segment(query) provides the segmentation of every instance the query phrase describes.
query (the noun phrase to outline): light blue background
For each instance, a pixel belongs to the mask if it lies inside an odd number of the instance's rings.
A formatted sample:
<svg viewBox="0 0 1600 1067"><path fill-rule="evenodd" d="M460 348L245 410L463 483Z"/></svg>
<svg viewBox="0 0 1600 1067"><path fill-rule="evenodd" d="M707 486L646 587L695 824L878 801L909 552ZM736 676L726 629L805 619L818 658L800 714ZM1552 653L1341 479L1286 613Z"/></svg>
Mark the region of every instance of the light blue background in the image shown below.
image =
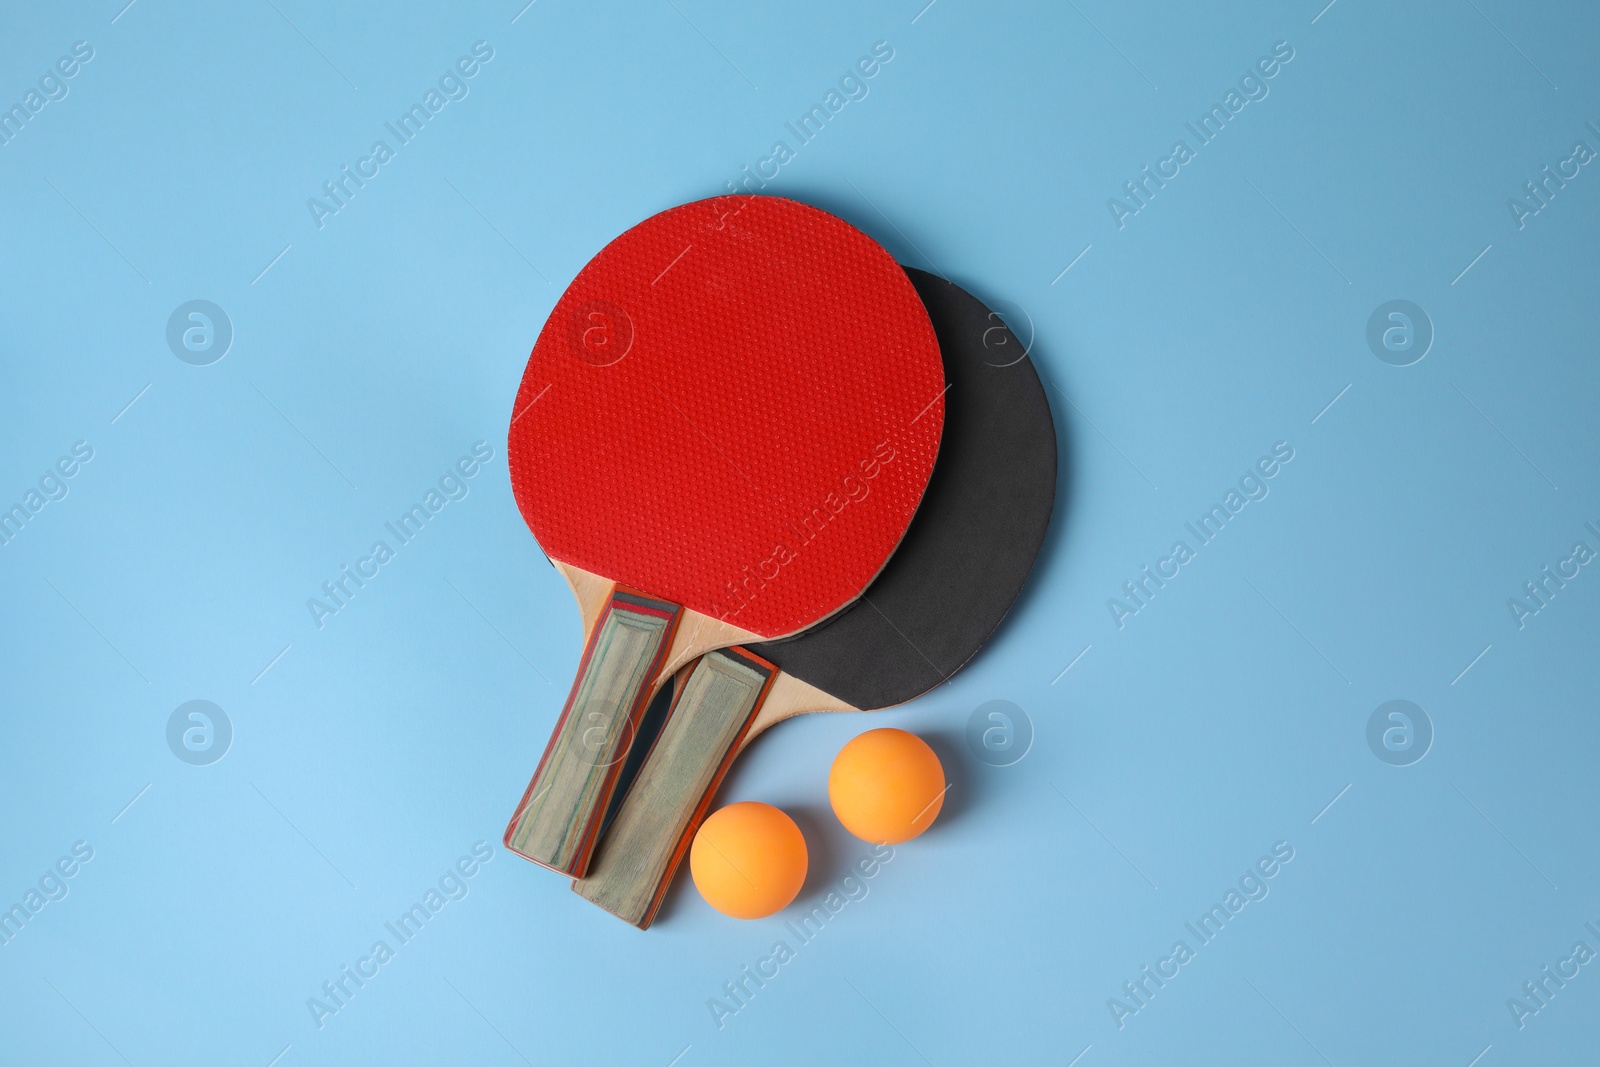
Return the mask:
<svg viewBox="0 0 1600 1067"><path fill-rule="evenodd" d="M1456 1064L1575 1063L1600 1037L1600 965L1587 967L1520 1030L1505 1003L1600 923L1595 697L1600 574L1588 567L1520 630L1505 602L1600 523L1594 313L1600 175L1588 166L1519 231L1506 201L1600 122L1600 14L1590 5L1481 1L1156 3L719 5L705 0L342 8L289 0L10 5L0 18L0 101L9 106L80 39L95 57L0 153L0 503L14 503L78 439L95 456L1 553L0 904L10 905L79 839L96 855L0 954L0 1060L83 1064L602 1063ZM782 727L748 754L723 795L786 807L809 836L812 878L789 913L747 924L714 914L682 878L655 929L640 934L498 846L580 653L576 609L518 518L504 468L504 428L528 348L562 287L604 241L655 210L720 192L880 40L895 56L768 187L854 221L910 265L939 270L1006 312L1050 385L1065 457L1058 518L1030 589L988 650L945 688L873 719L817 715ZM823 785L832 755L862 728L914 729L936 745L952 785L943 816L805 946L782 923L823 898L867 850L832 819ZM485 471L320 631L305 603L480 439L495 449ZM319 1030L305 1005L478 840L495 850L469 887ZM1107 1004L1279 840L1296 851L1270 887L1120 1030ZM1121 630L1106 604L1279 440L1295 460ZM480 39L495 58L321 230L305 204ZM1121 230L1105 205L1281 40L1295 59ZM1035 724L1033 750L1010 768L980 764L962 740L968 714L989 699L1014 700ZM1397 369L1367 349L1367 316L1393 297L1421 304L1437 331L1426 359ZM1367 716L1395 697L1423 706L1437 734L1422 762L1394 768L1367 749ZM217 702L236 731L225 759L194 768L167 749L167 716L191 698ZM225 359L195 368L167 349L167 316L191 298L217 302L236 330ZM797 956L719 1030L706 1003L783 937Z"/></svg>

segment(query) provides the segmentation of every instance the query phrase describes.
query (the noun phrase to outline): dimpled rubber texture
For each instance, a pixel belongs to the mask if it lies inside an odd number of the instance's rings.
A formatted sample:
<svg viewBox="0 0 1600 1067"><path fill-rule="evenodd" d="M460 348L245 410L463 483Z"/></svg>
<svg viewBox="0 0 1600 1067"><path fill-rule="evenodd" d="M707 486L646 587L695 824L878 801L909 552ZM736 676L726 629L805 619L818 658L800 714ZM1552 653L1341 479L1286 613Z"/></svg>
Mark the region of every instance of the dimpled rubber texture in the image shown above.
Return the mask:
<svg viewBox="0 0 1600 1067"><path fill-rule="evenodd" d="M529 358L507 435L512 487L525 520L547 556L769 638L802 631L854 601L894 552L922 497L938 452L943 423L943 362L928 314L906 275L881 246L849 224L814 208L775 197L724 197L679 206L647 219L612 241L583 268L556 304Z"/></svg>
<svg viewBox="0 0 1600 1067"><path fill-rule="evenodd" d="M960 287L925 272L905 267L926 304L942 347L949 386L942 451L922 504L895 555L860 601L820 626L788 641L749 647L782 670L861 710L876 710L907 702L943 682L977 652L1015 603L1043 543L1053 511L1058 465L1057 444L1048 396L1023 347L994 313Z"/></svg>

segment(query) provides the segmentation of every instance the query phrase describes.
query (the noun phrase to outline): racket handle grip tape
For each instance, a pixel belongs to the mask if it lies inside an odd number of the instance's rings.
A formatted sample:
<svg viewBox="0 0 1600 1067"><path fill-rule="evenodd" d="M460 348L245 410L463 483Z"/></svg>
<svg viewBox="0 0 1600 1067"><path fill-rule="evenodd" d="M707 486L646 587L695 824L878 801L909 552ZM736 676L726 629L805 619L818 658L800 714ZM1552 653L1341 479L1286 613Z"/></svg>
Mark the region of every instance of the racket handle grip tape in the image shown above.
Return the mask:
<svg viewBox="0 0 1600 1067"><path fill-rule="evenodd" d="M613 589L592 630L571 691L538 766L503 839L508 850L559 872L581 877L587 870L598 834L622 768L683 613L681 606L617 588Z"/></svg>
<svg viewBox="0 0 1600 1067"><path fill-rule="evenodd" d="M736 646L709 653L689 667L661 729L612 820L586 876L574 880L573 890L602 908L644 930L652 923L672 880L778 673L774 665Z"/></svg>

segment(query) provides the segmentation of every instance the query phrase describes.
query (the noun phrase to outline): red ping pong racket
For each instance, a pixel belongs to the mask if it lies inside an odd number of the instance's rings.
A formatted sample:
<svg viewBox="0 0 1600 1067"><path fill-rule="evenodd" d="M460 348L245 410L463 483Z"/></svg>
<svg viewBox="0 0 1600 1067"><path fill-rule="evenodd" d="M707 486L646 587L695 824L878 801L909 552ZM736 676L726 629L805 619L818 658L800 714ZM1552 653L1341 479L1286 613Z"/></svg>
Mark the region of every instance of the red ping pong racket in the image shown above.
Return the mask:
<svg viewBox="0 0 1600 1067"><path fill-rule="evenodd" d="M685 663L722 646L793 635L828 618L859 596L895 551L927 487L942 433L944 378L937 340L917 292L887 252L859 230L817 209L779 198L739 196L690 203L651 217L613 240L582 269L552 310L527 363L508 432L509 469L518 506L544 552L570 582L580 605L587 640L571 693L504 838L508 848L541 865L582 876L641 714L659 684Z"/></svg>
<svg viewBox="0 0 1600 1067"><path fill-rule="evenodd" d="M643 929L648 926L735 756L758 734L785 718L808 712L882 709L916 698L944 681L976 652L1015 602L1041 546L1053 509L1057 470L1056 441L1048 397L1023 347L994 314L961 288L924 272L908 270L931 315L943 354L948 385L941 453L922 503L898 550L865 594L838 615L792 640L713 652L681 671L673 704L602 837L588 875L572 883L577 893Z"/></svg>

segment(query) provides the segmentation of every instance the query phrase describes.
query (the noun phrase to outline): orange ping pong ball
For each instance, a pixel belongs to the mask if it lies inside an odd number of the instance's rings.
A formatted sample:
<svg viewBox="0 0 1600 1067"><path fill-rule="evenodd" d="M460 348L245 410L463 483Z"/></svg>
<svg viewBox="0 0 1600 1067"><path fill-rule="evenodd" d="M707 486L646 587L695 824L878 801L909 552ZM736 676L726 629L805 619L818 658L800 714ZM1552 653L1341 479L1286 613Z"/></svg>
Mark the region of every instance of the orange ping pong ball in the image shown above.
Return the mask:
<svg viewBox="0 0 1600 1067"><path fill-rule="evenodd" d="M705 900L718 911L741 920L764 918L782 909L794 899L805 881L808 864L807 846L799 828L787 814L771 805L755 802L740 802L723 807L707 818L696 834L689 857L694 883Z"/></svg>
<svg viewBox="0 0 1600 1067"><path fill-rule="evenodd" d="M940 810L946 787L941 763L931 748L916 735L894 728L878 728L860 734L845 745L833 763L829 778L829 795L836 817L854 835L873 844L895 844L914 838L930 826Z"/></svg>

